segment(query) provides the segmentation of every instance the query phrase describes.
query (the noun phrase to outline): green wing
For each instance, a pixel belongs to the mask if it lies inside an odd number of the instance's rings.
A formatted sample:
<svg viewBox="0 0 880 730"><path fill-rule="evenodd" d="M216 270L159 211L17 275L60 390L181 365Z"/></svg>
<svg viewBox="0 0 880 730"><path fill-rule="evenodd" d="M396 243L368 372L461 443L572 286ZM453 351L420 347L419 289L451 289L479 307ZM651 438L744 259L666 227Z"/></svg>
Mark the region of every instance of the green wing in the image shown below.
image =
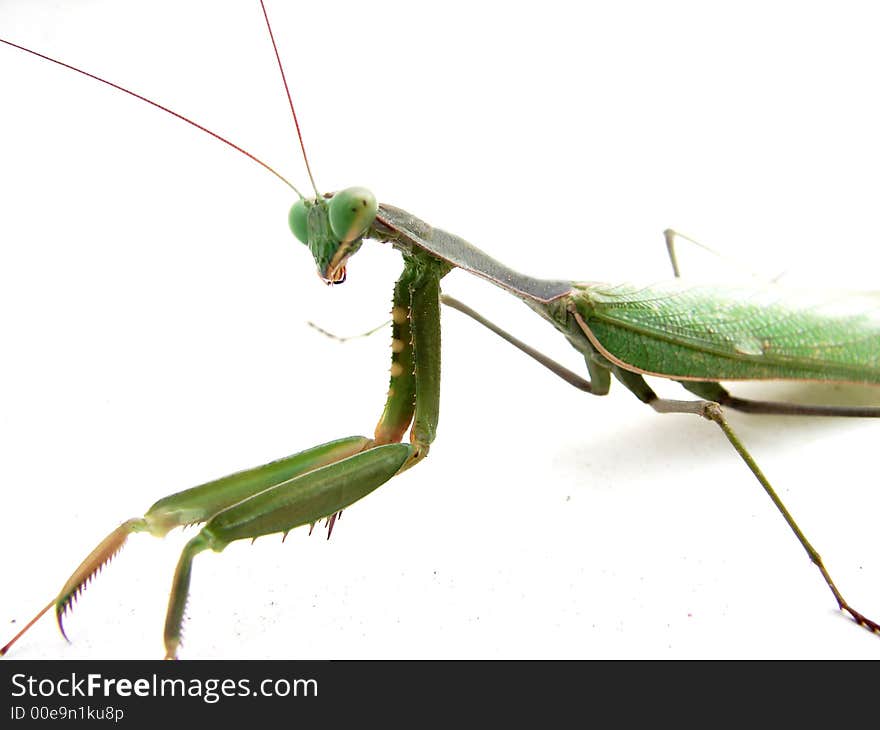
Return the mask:
<svg viewBox="0 0 880 730"><path fill-rule="evenodd" d="M880 292L859 293L785 289L777 286L696 286L677 280L651 286L588 284L575 285L571 295L595 345L613 360L632 369L679 379L716 380L760 379L801 379L880 384Z"/></svg>

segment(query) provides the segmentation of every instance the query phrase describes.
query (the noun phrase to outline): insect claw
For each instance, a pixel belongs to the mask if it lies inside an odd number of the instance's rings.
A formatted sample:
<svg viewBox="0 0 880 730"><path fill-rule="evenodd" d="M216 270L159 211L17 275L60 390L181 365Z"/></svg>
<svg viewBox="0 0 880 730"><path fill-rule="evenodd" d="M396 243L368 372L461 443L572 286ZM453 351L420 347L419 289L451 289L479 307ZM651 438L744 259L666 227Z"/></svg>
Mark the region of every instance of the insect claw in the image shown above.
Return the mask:
<svg viewBox="0 0 880 730"><path fill-rule="evenodd" d="M62 636L68 644L72 643L68 637L65 631L63 624L63 618L66 608L59 613L56 613L56 617L59 630Z"/></svg>
<svg viewBox="0 0 880 730"><path fill-rule="evenodd" d="M847 605L840 607L848 613L857 624L870 631L871 633L880 635L880 624L870 619Z"/></svg>

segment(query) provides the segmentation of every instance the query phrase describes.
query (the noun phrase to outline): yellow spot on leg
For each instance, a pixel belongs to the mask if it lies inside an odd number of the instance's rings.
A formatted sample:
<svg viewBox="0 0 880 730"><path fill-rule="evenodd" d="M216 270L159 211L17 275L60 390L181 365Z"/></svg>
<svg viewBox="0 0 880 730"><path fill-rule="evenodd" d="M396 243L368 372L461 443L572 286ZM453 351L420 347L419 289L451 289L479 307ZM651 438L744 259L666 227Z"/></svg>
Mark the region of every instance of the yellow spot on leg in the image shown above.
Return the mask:
<svg viewBox="0 0 880 730"><path fill-rule="evenodd" d="M407 312L405 308L399 307L393 307L391 312L392 318L393 323L400 325L405 323L407 320Z"/></svg>
<svg viewBox="0 0 880 730"><path fill-rule="evenodd" d="M400 363L394 362L396 363L392 363L390 371L392 377L398 377L402 375L404 371L403 367Z"/></svg>
<svg viewBox="0 0 880 730"><path fill-rule="evenodd" d="M393 353L399 353L403 351L405 347L405 343L402 340L394 338L396 339L392 339L391 348Z"/></svg>

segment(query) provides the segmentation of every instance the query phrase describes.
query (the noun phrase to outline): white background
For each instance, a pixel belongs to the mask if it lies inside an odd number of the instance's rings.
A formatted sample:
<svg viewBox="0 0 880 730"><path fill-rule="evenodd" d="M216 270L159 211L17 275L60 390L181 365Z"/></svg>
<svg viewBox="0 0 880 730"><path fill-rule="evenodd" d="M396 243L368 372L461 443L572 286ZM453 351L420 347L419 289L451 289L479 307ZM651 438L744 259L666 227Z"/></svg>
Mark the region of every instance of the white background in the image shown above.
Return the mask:
<svg viewBox="0 0 880 730"><path fill-rule="evenodd" d="M661 231L674 226L768 277L784 271L831 286L876 287L880 180L877 18L870 3L547 2L536 3L271 3L269 7L320 189L360 185L535 276L616 281L668 277ZM323 287L306 250L286 230L290 192L252 162L161 112L70 72L2 46L0 56L0 477L2 497L0 628L9 635L51 597L76 564L108 530L165 494L344 435L370 434L384 402L389 358L387 333L340 346L307 328L308 319L341 334L362 332L385 320L399 257L371 243L352 261L345 287ZM182 658L501 657L876 657L879 642L844 618L803 551L720 433L693 417L656 415L619 386L604 400L578 393L459 314L445 311L442 419L430 459L345 512L330 542L301 530L197 557ZM0 35L111 78L228 136L307 186L259 7L247 2L5 2L0 5ZM732 420L855 606L880 616L876 423L737 416ZM73 644L64 644L47 617L9 658L159 657L167 588L185 533L161 541L138 535L85 594L67 625ZM584 364L562 339L518 302L456 271L444 287L578 371ZM764 395L880 401L871 390L816 393L784 383Z"/></svg>

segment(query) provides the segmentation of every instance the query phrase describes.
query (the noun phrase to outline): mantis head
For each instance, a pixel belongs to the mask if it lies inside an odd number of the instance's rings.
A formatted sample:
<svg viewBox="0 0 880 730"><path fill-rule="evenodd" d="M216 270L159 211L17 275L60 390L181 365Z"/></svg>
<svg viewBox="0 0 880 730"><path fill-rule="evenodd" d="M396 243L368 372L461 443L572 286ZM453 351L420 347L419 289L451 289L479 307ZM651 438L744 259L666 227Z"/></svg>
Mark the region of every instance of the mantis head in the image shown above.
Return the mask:
<svg viewBox="0 0 880 730"><path fill-rule="evenodd" d="M293 234L309 248L315 260L319 275L327 284L339 284L345 280L347 261L359 248L377 213L378 205L375 196L367 189L360 187L352 187L336 193L328 198L300 199L291 207L288 221Z"/></svg>

